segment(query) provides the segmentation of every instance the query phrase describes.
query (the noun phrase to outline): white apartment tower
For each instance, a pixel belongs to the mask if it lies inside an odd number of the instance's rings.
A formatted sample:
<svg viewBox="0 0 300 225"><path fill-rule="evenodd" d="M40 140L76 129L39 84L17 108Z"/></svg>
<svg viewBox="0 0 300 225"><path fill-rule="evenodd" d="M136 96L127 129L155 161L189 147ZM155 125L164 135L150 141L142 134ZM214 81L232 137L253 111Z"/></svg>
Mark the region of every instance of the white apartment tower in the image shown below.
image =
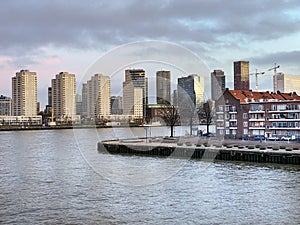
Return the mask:
<svg viewBox="0 0 300 225"><path fill-rule="evenodd" d="M101 74L95 74L88 82L87 80L86 89L86 99L87 103L86 105L87 111L87 115L90 117L95 117L99 118L103 116L109 116L111 113L110 92L110 78L109 76L105 76Z"/></svg>
<svg viewBox="0 0 300 225"><path fill-rule="evenodd" d="M55 79L52 79L52 109L54 110L54 114L56 118L64 118L68 117L71 118L76 115L76 104L75 100L76 94L76 81L75 74L70 74L67 72L59 72L61 73L57 74Z"/></svg>
<svg viewBox="0 0 300 225"><path fill-rule="evenodd" d="M299 96L300 92L300 76L298 75L290 75L282 73L277 73L276 77L275 75L274 78L274 90L275 88L275 84L277 84L277 91L280 91L281 93L285 93L296 92ZM276 79L277 81L277 82L275 81Z"/></svg>
<svg viewBox="0 0 300 225"><path fill-rule="evenodd" d="M12 77L12 115L15 116L27 116L31 117L37 115L37 76L36 72L31 72L28 70L22 70L19 72L17 72L15 77Z"/></svg>

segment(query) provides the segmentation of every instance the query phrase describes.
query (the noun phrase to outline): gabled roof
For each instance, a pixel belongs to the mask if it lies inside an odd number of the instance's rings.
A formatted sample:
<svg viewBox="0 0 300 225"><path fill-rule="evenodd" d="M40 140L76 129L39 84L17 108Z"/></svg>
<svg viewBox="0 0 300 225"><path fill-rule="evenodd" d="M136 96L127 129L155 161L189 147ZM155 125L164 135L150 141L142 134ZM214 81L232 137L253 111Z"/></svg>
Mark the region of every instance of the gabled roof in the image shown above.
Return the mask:
<svg viewBox="0 0 300 225"><path fill-rule="evenodd" d="M277 93L269 92L254 92L250 90L228 90L228 91L235 99L239 100L241 104L246 104L250 102L266 102L270 100L278 101L295 100L300 100L300 96L295 93L282 93L278 91Z"/></svg>

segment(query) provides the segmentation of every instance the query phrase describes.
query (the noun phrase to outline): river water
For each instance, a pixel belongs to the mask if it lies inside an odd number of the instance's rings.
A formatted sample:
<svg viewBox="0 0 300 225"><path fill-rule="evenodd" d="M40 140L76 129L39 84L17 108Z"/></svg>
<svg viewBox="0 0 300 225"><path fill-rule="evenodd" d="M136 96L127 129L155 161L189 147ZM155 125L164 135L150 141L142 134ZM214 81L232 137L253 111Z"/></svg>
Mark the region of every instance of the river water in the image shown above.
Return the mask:
<svg viewBox="0 0 300 225"><path fill-rule="evenodd" d="M117 128L113 129L44 130L36 131L0 132L0 224L300 224L300 170L299 166L265 165L243 163L221 162L206 162L194 160L173 159L101 154L97 153L96 144L100 140L129 137L145 136L146 129L142 128ZM167 135L169 131L165 128L153 128L147 131L147 135ZM176 129L178 134L186 131Z"/></svg>

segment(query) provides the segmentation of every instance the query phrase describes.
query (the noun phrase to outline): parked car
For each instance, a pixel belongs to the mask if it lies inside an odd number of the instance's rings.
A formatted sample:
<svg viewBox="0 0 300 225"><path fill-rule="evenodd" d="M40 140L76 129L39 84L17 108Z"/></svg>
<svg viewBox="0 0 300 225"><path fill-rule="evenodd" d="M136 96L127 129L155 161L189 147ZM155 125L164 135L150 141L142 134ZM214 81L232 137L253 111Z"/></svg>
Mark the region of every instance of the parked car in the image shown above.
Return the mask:
<svg viewBox="0 0 300 225"><path fill-rule="evenodd" d="M291 139L291 137L287 136L282 136L281 139L283 141L290 141Z"/></svg>
<svg viewBox="0 0 300 225"><path fill-rule="evenodd" d="M243 140L249 140L249 137L246 135L242 136L238 139Z"/></svg>
<svg viewBox="0 0 300 225"><path fill-rule="evenodd" d="M265 137L262 135L256 135L258 136L254 136L253 139L253 140L258 141L265 140Z"/></svg>
<svg viewBox="0 0 300 225"><path fill-rule="evenodd" d="M275 136L271 136L267 139L270 141L278 141L279 139L279 138Z"/></svg>
<svg viewBox="0 0 300 225"><path fill-rule="evenodd" d="M209 132L204 134L201 136L208 137L214 137L216 136L212 133Z"/></svg>

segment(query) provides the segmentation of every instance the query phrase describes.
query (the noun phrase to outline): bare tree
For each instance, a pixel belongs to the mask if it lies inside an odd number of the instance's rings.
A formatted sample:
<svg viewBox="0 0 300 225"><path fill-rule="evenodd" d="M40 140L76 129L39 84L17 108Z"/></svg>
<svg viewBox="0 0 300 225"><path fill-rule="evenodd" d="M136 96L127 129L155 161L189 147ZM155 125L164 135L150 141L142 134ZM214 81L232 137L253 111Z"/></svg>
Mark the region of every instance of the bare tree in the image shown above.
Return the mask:
<svg viewBox="0 0 300 225"><path fill-rule="evenodd" d="M173 137L174 131L174 126L180 121L180 117L178 111L176 107L172 105L165 105L167 106L163 106L159 111L160 117L163 119L167 126L170 126L171 130L171 134L170 137Z"/></svg>
<svg viewBox="0 0 300 225"><path fill-rule="evenodd" d="M203 121L207 128L207 133L209 133L209 126L212 124L213 120L213 107L212 101L209 100L205 102L199 107L198 112L199 119L201 122Z"/></svg>

